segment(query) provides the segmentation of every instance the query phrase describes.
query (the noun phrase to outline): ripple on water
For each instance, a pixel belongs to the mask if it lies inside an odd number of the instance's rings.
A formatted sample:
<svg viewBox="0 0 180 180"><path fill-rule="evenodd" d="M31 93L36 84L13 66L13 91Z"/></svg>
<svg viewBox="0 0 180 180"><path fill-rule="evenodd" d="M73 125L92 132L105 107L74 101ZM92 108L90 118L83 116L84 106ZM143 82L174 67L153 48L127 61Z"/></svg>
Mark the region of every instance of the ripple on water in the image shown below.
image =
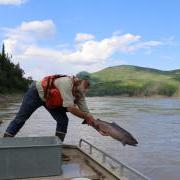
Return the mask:
<svg viewBox="0 0 180 180"><path fill-rule="evenodd" d="M69 123L67 136L65 140L66 143L77 144L80 138L83 138L100 148L119 160L123 161L154 179L160 180L168 177L168 179L175 180L180 177L180 134L180 99L172 99L168 98L164 99L126 98L110 97L95 97L91 98L87 98L89 107L92 113L94 113L95 117L109 122L113 121L129 131L138 139L139 143L137 147L123 146L117 141L109 137L103 137L94 129L86 125L81 124L82 121L69 114ZM40 108L32 115L23 128L18 134L18 136L41 136L54 135L56 124L50 115L42 108ZM18 110L21 101L8 104L8 103L0 105L0 119L7 118L11 119ZM9 122L9 120L0 125L0 134L3 133Z"/></svg>

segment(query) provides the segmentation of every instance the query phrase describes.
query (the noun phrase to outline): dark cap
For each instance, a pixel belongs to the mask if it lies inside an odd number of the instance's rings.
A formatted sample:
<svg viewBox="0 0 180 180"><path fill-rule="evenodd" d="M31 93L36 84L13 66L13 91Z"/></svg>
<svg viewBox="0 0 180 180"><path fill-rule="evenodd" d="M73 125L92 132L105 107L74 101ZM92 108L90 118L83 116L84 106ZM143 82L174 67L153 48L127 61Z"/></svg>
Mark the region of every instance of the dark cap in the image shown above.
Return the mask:
<svg viewBox="0 0 180 180"><path fill-rule="evenodd" d="M84 80L89 80L90 82L91 77L90 79L90 74L89 73L85 71L83 71L79 72L76 76L78 78Z"/></svg>

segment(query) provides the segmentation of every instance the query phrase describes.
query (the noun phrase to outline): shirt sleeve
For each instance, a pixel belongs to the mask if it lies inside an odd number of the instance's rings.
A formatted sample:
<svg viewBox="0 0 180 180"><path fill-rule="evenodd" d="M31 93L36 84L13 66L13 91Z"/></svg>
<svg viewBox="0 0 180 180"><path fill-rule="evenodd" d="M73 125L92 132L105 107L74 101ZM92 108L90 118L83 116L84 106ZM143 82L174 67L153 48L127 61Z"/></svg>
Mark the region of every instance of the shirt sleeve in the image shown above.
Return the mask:
<svg viewBox="0 0 180 180"><path fill-rule="evenodd" d="M70 107L74 106L74 98L72 93L72 89L73 87L71 78L67 77L61 77L63 78L59 78L54 82L56 87L58 88L61 94L61 96L63 100L63 105L61 106L66 107Z"/></svg>
<svg viewBox="0 0 180 180"><path fill-rule="evenodd" d="M77 103L76 103L80 110L84 112L89 113L89 111L86 101L85 97L81 97L78 101Z"/></svg>

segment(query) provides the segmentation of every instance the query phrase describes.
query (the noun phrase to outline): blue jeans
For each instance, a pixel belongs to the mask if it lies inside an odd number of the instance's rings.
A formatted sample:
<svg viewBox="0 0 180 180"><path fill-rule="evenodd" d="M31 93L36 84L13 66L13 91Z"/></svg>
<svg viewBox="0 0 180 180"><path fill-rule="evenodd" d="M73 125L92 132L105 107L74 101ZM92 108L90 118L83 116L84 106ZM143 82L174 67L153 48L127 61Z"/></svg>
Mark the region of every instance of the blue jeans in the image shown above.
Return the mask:
<svg viewBox="0 0 180 180"><path fill-rule="evenodd" d="M6 133L12 136L15 136L25 123L26 121L32 114L36 109L42 106L44 106L46 109L52 116L56 121L57 122L56 129L56 133L60 133L65 134L67 133L68 119L66 112L66 108L62 107L53 108L51 109L46 106L39 96L35 83L32 83L30 87L26 93L24 97L20 108L19 111L14 119L10 123L8 127L7 128Z"/></svg>

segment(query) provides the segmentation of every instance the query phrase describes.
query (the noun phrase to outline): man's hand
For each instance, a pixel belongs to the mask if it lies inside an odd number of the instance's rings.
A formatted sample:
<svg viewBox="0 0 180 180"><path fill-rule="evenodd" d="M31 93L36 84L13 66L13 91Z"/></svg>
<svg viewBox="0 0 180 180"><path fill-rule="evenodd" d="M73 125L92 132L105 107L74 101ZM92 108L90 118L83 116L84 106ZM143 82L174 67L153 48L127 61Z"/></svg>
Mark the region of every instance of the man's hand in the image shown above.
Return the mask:
<svg viewBox="0 0 180 180"><path fill-rule="evenodd" d="M91 114L90 113L86 113L82 111L76 107L67 107L68 112L70 112L76 116L85 120L87 124L92 126L92 125L95 120Z"/></svg>
<svg viewBox="0 0 180 180"><path fill-rule="evenodd" d="M90 114L86 114L84 120L85 118L85 120L87 124L92 126L95 120L94 117Z"/></svg>

